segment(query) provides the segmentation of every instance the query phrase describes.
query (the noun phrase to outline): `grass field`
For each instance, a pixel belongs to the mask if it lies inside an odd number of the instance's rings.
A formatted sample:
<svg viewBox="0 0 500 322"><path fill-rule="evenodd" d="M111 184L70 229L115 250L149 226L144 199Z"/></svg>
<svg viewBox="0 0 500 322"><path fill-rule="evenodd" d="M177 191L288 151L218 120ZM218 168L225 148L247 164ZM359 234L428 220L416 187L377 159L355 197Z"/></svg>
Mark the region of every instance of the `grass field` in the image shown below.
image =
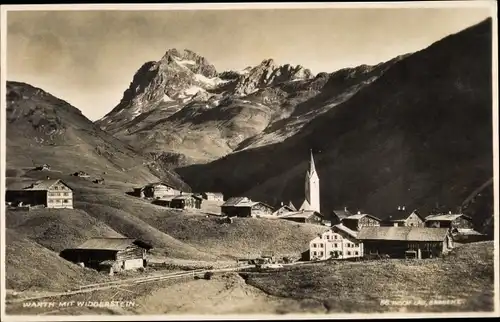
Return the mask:
<svg viewBox="0 0 500 322"><path fill-rule="evenodd" d="M343 263L327 262L287 268L276 272L258 273L242 273L248 284L256 287L268 294L286 298L320 300L330 312L359 313L397 311L404 310L411 312L493 311L493 285L494 281L493 242L482 242L473 244L463 245L455 249L447 257L424 260L395 260ZM453 299L463 301L458 305L381 305L381 301L416 301L429 301L441 299Z"/></svg>

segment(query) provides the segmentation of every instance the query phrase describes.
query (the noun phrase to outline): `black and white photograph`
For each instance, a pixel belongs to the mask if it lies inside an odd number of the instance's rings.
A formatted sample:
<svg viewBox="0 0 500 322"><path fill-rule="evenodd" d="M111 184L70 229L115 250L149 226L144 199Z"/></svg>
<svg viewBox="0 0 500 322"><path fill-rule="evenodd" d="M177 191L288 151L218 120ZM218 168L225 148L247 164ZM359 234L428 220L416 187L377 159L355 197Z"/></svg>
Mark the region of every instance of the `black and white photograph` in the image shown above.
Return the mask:
<svg viewBox="0 0 500 322"><path fill-rule="evenodd" d="M1 263L2 321L248 319L434 317L493 317L499 315L498 258L498 130L497 1L410 1L406 2L138 4L1 5Z"/></svg>

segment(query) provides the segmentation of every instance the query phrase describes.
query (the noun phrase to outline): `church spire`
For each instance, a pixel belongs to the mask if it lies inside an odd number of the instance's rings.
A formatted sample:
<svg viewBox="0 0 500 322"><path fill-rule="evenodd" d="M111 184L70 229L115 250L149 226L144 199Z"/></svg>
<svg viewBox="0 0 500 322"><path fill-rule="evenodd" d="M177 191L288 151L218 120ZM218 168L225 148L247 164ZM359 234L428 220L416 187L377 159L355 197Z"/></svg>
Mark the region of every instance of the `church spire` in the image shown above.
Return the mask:
<svg viewBox="0 0 500 322"><path fill-rule="evenodd" d="M309 175L314 175L312 174L316 172L314 160L312 150L311 148L310 153L310 166Z"/></svg>

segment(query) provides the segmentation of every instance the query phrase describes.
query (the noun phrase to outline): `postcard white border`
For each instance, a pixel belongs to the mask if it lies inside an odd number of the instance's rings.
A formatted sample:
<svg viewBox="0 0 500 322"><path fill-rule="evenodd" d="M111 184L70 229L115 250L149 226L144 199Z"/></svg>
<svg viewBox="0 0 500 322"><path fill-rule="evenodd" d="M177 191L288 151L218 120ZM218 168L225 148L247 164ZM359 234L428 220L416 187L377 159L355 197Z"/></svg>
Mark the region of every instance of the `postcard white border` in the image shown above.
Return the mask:
<svg viewBox="0 0 500 322"><path fill-rule="evenodd" d="M305 319L366 319L428 317L494 317L499 315L499 271L498 267L499 259L499 186L498 95L498 54L497 5L496 1L413 1L411 2L368 2L320 3L316 2L308 3L236 3L232 4L218 3L192 4L80 4L42 5L2 5L0 20L1 57L0 76L1 80L0 95L1 110L0 131L0 146L1 156L0 160L1 178L0 182L2 189L1 198L0 235L1 247L0 251L1 295L1 310L2 321L79 321L83 320L116 321L159 320L243 320L265 319L274 320ZM7 11L46 11L111 10L131 10L232 10L267 9L333 9L335 8L478 8L487 8L491 10L492 27L493 63L493 151L494 173L494 193L495 261L494 312L448 313L407 313L333 314L247 315L145 315L121 316L89 315L73 316L57 316L5 315L5 309L5 218L4 214L5 202L5 186L6 152L6 97L5 93L7 72L6 59Z"/></svg>

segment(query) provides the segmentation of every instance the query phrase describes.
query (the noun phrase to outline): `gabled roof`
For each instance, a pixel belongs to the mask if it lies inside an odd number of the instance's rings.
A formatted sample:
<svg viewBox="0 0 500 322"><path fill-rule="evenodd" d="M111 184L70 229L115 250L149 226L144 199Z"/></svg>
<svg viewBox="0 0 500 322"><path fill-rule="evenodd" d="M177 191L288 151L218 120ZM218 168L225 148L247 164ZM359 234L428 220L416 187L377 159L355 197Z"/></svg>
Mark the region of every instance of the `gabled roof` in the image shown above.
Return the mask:
<svg viewBox="0 0 500 322"><path fill-rule="evenodd" d="M399 221L405 221L411 214L415 214L416 215L423 221L425 221L425 218L420 215L417 210L413 210L412 212L408 212L404 210L398 210L388 215L385 219L384 217L384 221L392 222Z"/></svg>
<svg viewBox="0 0 500 322"><path fill-rule="evenodd" d="M151 245L143 241L137 239L131 238L92 238L75 248L78 249L83 249L104 250L121 251L132 245L136 245L142 248L151 249L152 247Z"/></svg>
<svg viewBox="0 0 500 322"><path fill-rule="evenodd" d="M343 218L343 220L358 220L363 218L366 217L366 216L378 221L382 221L380 219L372 215L368 214L356 214L354 215L353 215Z"/></svg>
<svg viewBox="0 0 500 322"><path fill-rule="evenodd" d="M322 217L320 213L316 211L310 210L306 210L302 211L298 211L286 213L279 216L277 217L280 218L286 219L289 218L306 218L304 219L310 218L310 217L315 215L321 217Z"/></svg>
<svg viewBox="0 0 500 322"><path fill-rule="evenodd" d="M203 192L200 194L210 195L223 196L223 193L219 192Z"/></svg>
<svg viewBox="0 0 500 322"><path fill-rule="evenodd" d="M177 189L172 185L164 182L153 182L155 183L150 183L145 185L143 188L149 187L153 187L156 186L161 185L169 187L173 189Z"/></svg>
<svg viewBox="0 0 500 322"><path fill-rule="evenodd" d="M345 233L354 238L357 238L358 233L345 226L341 224L336 225L332 226L332 231L333 231L337 230Z"/></svg>
<svg viewBox="0 0 500 322"><path fill-rule="evenodd" d="M462 235L463 236L483 236L485 235L481 233L476 231L476 230L468 228L456 228L452 230L452 234Z"/></svg>
<svg viewBox="0 0 500 322"><path fill-rule="evenodd" d="M341 219L348 217L352 215L347 209L341 209L339 210L334 210L332 211L334 215L338 217L339 220L343 220Z"/></svg>
<svg viewBox="0 0 500 322"><path fill-rule="evenodd" d="M279 207L276 211L276 212L282 209L285 209L289 211L290 212L292 212L297 211L297 210L287 205L283 205Z"/></svg>
<svg viewBox="0 0 500 322"><path fill-rule="evenodd" d="M357 235L357 239L362 240L381 240L404 241L443 241L448 233L448 228L438 228L416 227L409 226L403 227L375 227L362 227Z"/></svg>
<svg viewBox="0 0 500 322"><path fill-rule="evenodd" d="M199 196L194 194L181 194L183 195L178 195L173 197L172 200L184 200L192 198L198 199L202 199L203 198Z"/></svg>
<svg viewBox="0 0 500 322"><path fill-rule="evenodd" d="M468 220L472 220L472 218L464 214L440 214L436 215L432 215L425 218L425 221L453 221L458 218L461 217L462 217Z"/></svg>
<svg viewBox="0 0 500 322"><path fill-rule="evenodd" d="M36 182L29 186L24 188L24 190L35 191L46 191L48 190L57 183L61 183L70 189L72 188L68 186L68 185L61 180L59 179L54 179L50 180L41 180Z"/></svg>
<svg viewBox="0 0 500 322"><path fill-rule="evenodd" d="M305 198L302 204L299 208L299 210L308 210L310 209L310 205L308 201Z"/></svg>
<svg viewBox="0 0 500 322"><path fill-rule="evenodd" d="M246 197L232 197L227 200L226 200L222 206L235 206L243 201L248 200L250 200Z"/></svg>

